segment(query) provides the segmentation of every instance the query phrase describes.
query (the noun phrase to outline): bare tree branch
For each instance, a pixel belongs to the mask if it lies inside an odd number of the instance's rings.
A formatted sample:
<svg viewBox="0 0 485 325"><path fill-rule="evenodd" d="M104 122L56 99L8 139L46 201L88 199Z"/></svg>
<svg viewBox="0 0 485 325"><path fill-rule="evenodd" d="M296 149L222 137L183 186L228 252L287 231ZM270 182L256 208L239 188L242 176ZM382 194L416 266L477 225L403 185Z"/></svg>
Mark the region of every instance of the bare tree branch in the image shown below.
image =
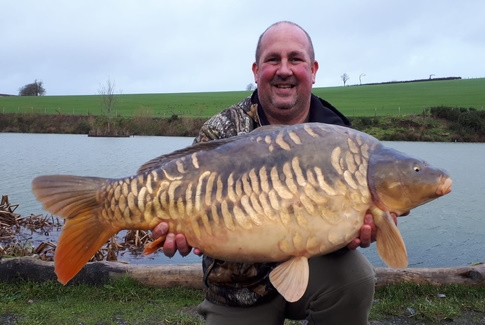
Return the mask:
<svg viewBox="0 0 485 325"><path fill-rule="evenodd" d="M341 76L342 81L343 81L345 87L347 81L350 79L350 76L345 73Z"/></svg>
<svg viewBox="0 0 485 325"><path fill-rule="evenodd" d="M107 116L111 116L111 113L116 101L115 94L115 82L108 79L105 84L101 85L99 89L98 88L98 93L101 97L103 106L103 113L109 115Z"/></svg>

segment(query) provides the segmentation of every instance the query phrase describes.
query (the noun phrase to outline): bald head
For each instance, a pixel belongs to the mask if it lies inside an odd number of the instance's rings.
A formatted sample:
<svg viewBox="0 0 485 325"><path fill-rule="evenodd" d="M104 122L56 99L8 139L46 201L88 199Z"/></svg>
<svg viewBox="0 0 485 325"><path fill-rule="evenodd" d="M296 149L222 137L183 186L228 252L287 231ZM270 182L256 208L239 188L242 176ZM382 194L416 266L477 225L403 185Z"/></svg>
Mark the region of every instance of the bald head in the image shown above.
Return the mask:
<svg viewBox="0 0 485 325"><path fill-rule="evenodd" d="M297 29L304 33L308 43L308 54L312 62L315 60L315 56L313 44L311 38L307 32L301 27L297 24L289 21L279 21L269 26L259 37L256 49L255 60L257 65L261 56L262 48L264 41L264 37L269 31L274 29L279 30L284 33L287 29Z"/></svg>

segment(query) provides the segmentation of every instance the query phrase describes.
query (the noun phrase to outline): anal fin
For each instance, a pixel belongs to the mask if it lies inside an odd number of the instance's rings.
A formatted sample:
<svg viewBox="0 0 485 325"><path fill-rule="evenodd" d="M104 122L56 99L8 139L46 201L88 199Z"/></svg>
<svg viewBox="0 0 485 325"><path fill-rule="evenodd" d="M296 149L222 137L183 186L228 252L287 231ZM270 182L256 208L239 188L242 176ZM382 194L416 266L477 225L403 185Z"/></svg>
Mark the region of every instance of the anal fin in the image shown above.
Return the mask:
<svg viewBox="0 0 485 325"><path fill-rule="evenodd" d="M303 295L307 289L309 278L309 270L308 259L305 257L301 256L299 257L295 257L277 266L270 274L270 280L273 285L284 298L289 302L294 302L299 300Z"/></svg>

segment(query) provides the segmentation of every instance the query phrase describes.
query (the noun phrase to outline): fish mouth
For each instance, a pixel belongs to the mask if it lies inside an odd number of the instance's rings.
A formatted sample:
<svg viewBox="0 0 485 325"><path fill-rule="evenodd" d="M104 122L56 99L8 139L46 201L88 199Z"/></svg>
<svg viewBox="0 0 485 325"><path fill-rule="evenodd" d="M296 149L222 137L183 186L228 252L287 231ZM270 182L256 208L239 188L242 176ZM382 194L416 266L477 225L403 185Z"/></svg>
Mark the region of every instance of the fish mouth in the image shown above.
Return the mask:
<svg viewBox="0 0 485 325"><path fill-rule="evenodd" d="M447 194L451 192L451 187L453 183L453 182L450 177L446 178L444 182L437 188L436 193L437 195L441 196Z"/></svg>

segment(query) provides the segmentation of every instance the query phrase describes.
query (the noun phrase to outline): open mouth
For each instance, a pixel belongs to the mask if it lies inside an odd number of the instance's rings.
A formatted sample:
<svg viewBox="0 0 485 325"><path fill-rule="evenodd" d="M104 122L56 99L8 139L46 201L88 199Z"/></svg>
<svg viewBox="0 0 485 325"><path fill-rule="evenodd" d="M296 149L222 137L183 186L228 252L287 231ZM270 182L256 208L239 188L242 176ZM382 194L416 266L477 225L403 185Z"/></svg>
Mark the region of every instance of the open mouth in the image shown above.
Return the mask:
<svg viewBox="0 0 485 325"><path fill-rule="evenodd" d="M276 88L283 89L289 89L294 88L294 85L275 85Z"/></svg>

